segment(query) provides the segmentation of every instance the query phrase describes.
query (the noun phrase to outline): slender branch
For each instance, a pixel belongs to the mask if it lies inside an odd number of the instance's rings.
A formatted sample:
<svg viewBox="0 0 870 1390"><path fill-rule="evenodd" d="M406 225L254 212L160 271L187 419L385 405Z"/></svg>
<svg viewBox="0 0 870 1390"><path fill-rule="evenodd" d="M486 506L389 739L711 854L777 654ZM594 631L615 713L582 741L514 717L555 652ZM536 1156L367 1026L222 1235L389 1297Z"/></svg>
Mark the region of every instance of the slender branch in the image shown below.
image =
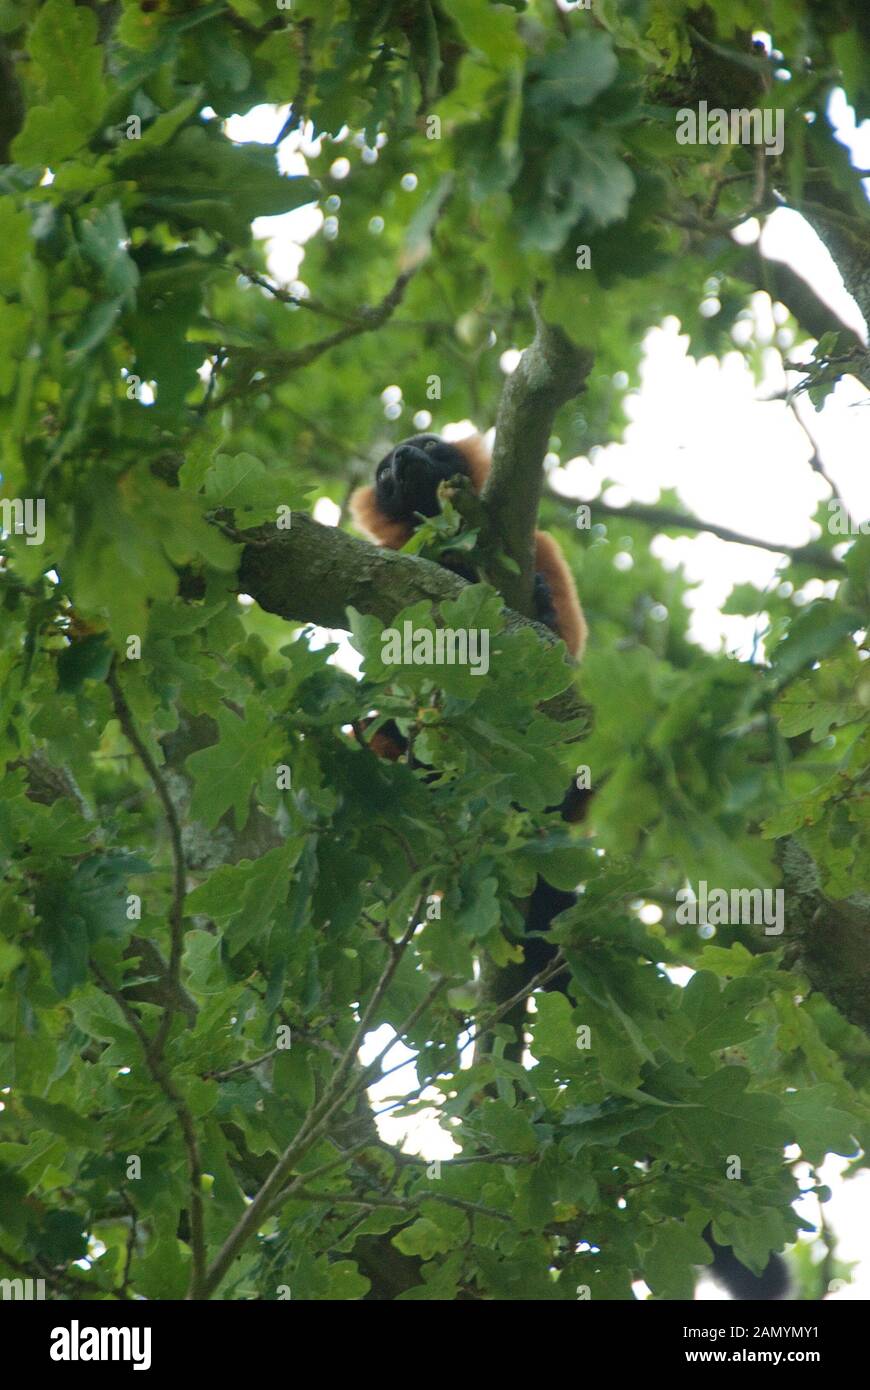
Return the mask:
<svg viewBox="0 0 870 1390"><path fill-rule="evenodd" d="M446 982L439 979L392 1038L387 1041L368 1065L359 1071L346 1088L340 1089L341 1083L356 1061L356 1055L375 1010L394 975L416 928L416 916L424 895L419 896L406 933L393 949L367 1009L356 1030L342 1062L330 1082L324 1097L306 1116L295 1139L273 1170L219 1253L206 1278L207 1295L217 1286L235 1254L257 1225L276 1207L282 1204L295 1190L295 1183L290 1190L281 1191L281 1185L291 1169L326 1132L330 1119L355 1093L364 1090L384 1053L394 1046L424 1013ZM244 1233L240 1230L255 1203L259 1206L255 1218L248 1221ZM311 1175L303 1173L297 1181L310 1181ZM358 1148L368 1147L372 1141L368 1137ZM338 1160L325 1166L336 1167Z"/></svg>
<svg viewBox="0 0 870 1390"><path fill-rule="evenodd" d="M398 842L402 850L407 863L412 873L419 873L420 867L416 860L406 837L395 827L390 825L386 822L378 822L376 828L385 831L393 836Z"/></svg>
<svg viewBox="0 0 870 1390"><path fill-rule="evenodd" d="M322 1117L310 1142L320 1138L325 1132L329 1121L335 1112L343 1107L354 1095L363 1092L375 1077L379 1081L391 1072L379 1072L379 1064L384 1055L401 1041L426 1011L447 982L444 978L439 978L412 1012L364 1068L359 1068L347 1087L335 1097L327 1112ZM297 1184L309 1183L315 1174L333 1168L357 1151L381 1143L375 1135L370 1135L351 1150L312 1173L301 1174L291 1185L276 1196L272 1205L273 1210L295 1192ZM370 1111L364 1118L369 1127L374 1121ZM402 1065L409 1065L407 1059Z"/></svg>
<svg viewBox="0 0 870 1390"><path fill-rule="evenodd" d="M200 418L207 412L214 393L220 371L226 358L226 350L222 347L218 347L212 357L203 399L197 408L197 414Z"/></svg>
<svg viewBox="0 0 870 1390"><path fill-rule="evenodd" d="M836 483L828 473L822 460L817 440L803 418L798 407L797 400L793 394L789 393L787 397L787 404L790 411L806 438L811 448L810 466L823 480L829 488L833 498L841 499ZM851 531L853 523L851 515L843 503L843 514Z"/></svg>
<svg viewBox="0 0 870 1390"><path fill-rule="evenodd" d="M152 783L163 808L169 831L173 861L173 898L170 913L170 953L168 965L169 986L161 1021L153 1043L149 1048L157 1058L161 1055L177 1008L178 995L181 990L181 969L184 941L183 919L186 890L186 868L181 829L177 811L164 778L151 753L139 733L118 679L116 664L113 662L106 680L112 695L114 711L124 733L137 755Z"/></svg>
<svg viewBox="0 0 870 1390"><path fill-rule="evenodd" d="M210 408L220 408L230 400L253 391L259 392L270 389L291 373L309 365L318 358L335 347L360 334L376 330L383 326L403 299L407 286L419 268L419 263L402 271L389 291L376 306L361 308L354 320L326 337L292 350L280 350L267 347L239 348L228 351L230 360L240 369L241 379L210 401ZM210 350L215 350L224 345L216 344Z"/></svg>
<svg viewBox="0 0 870 1390"><path fill-rule="evenodd" d="M565 959L560 949L549 964L524 984L521 989L506 999L498 1002L497 1006L478 1020L466 1039L465 1047L476 1043L487 1034L493 1025L509 1014L518 1005L528 998L534 991L559 975L565 968ZM475 1062L477 1059L477 1049L475 1049Z"/></svg>
<svg viewBox="0 0 870 1390"><path fill-rule="evenodd" d="M190 1218L192 1265L191 1281L187 1297L194 1300L203 1297L205 1269L205 1245L202 1194L202 1165L193 1117L188 1106L168 1072L164 1059L147 1035L137 1014L121 990L117 989L95 964L92 971L102 990L115 1000L140 1044L150 1074L176 1114L187 1159L190 1195Z"/></svg>
<svg viewBox="0 0 870 1390"><path fill-rule="evenodd" d="M281 286L274 284L262 274L246 266L232 265L230 269L273 296L279 302L294 308L302 308L346 325L359 322L360 317L331 309L313 296L297 294Z"/></svg>
<svg viewBox="0 0 870 1390"><path fill-rule="evenodd" d="M743 534L721 524L708 521L672 509L635 503L624 506L613 506L598 499L588 504L594 516L611 517L618 519L631 520L659 529L674 528L689 531L696 534L707 532L727 542L750 546L785 555L794 563L805 563L833 573L844 574L844 564L823 546L811 543L804 546L793 546ZM566 504L565 496L548 488L548 497L562 505Z"/></svg>
<svg viewBox="0 0 870 1390"><path fill-rule="evenodd" d="M474 1202L447 1195L425 1192L414 1198L408 1198L374 1195L359 1197L349 1193L328 1191L323 1193L308 1191L303 1188L293 1192L293 1199L327 1203L331 1205L358 1205L372 1209L390 1207L413 1212L418 1210L424 1202L434 1200L470 1213L489 1217L508 1222L514 1221L511 1214Z"/></svg>
<svg viewBox="0 0 870 1390"><path fill-rule="evenodd" d="M240 1249L261 1223L294 1165L320 1137L334 1110L344 1103L343 1084L356 1059L357 1052L372 1019L392 981L416 928L416 916L424 895L419 894L408 925L400 940L392 945L385 965L341 1061L330 1079L323 1096L306 1115L297 1133L274 1165L269 1175L228 1236L204 1277L203 1288L206 1298L217 1288Z"/></svg>
<svg viewBox="0 0 870 1390"><path fill-rule="evenodd" d="M370 1079L381 1079L400 1067L391 1068L385 1073L379 1071L379 1064L382 1058L407 1035L445 986L447 980L439 977L430 988L428 992L412 1012L399 1026L392 1037L383 1045L372 1059L353 1081L344 1098L349 1099L353 1092L364 1089L369 1085ZM407 1066L410 1059L406 1059L402 1066Z"/></svg>
<svg viewBox="0 0 870 1390"><path fill-rule="evenodd" d="M525 983L521 989L491 1010L469 1032L463 1045L463 1051L479 1040L482 1035L537 989L561 973L566 966L561 950L548 965ZM389 1104L374 1111L377 1118L420 1097L430 1085L437 1085L438 1075L429 1075L415 1088ZM382 1078L401 1068L396 1067L382 1074ZM390 1040L389 1047L393 1046L397 1039ZM381 1056L389 1048L381 1049ZM409 1065L408 1059L401 1066Z"/></svg>
<svg viewBox="0 0 870 1390"><path fill-rule="evenodd" d="M294 1196L297 1190L348 1162L358 1153L376 1145L372 1138L367 1138L343 1150L332 1159L311 1170L301 1174L275 1197L267 1214L272 1215L288 1200Z"/></svg>
<svg viewBox="0 0 870 1390"><path fill-rule="evenodd" d="M759 241L748 247L735 246L724 266L730 277L743 281L768 294L773 301L784 304L803 330L817 340L832 332L837 334L844 351L844 369L870 389L870 354L861 336L838 316L807 281L788 264L763 255ZM728 220L702 217L693 212L662 214L662 220L698 234L692 241L696 249L724 236L730 238L736 227L752 214L752 209L744 209Z"/></svg>
<svg viewBox="0 0 870 1390"><path fill-rule="evenodd" d="M539 1153L519 1154L508 1152L495 1152L468 1155L460 1154L440 1161L452 1167L477 1164L494 1163L506 1164L512 1166L522 1166L539 1161ZM384 1148L400 1166L430 1166L433 1160L428 1157L396 1151L389 1145L383 1144Z"/></svg>
<svg viewBox="0 0 870 1390"><path fill-rule="evenodd" d="M282 1050L276 1047L257 1057L236 1064L224 1070L204 1073L204 1079L209 1079L217 1081L224 1081L243 1071L250 1070L275 1056Z"/></svg>
<svg viewBox="0 0 870 1390"><path fill-rule="evenodd" d="M417 928L417 917L426 895L422 891L417 897L406 928L398 942L392 942L388 951L388 959L338 1067L330 1081L330 1086L320 1106L328 1099L330 1090L335 1094L353 1066L358 1051L378 1007L391 983Z"/></svg>
<svg viewBox="0 0 870 1390"><path fill-rule="evenodd" d="M373 1138L360 1141L348 1148L342 1150L332 1159L300 1175L294 1182L293 1186L307 1184L322 1176L349 1161L359 1153L366 1149L377 1145L377 1141ZM285 1189L286 1193L293 1189Z"/></svg>

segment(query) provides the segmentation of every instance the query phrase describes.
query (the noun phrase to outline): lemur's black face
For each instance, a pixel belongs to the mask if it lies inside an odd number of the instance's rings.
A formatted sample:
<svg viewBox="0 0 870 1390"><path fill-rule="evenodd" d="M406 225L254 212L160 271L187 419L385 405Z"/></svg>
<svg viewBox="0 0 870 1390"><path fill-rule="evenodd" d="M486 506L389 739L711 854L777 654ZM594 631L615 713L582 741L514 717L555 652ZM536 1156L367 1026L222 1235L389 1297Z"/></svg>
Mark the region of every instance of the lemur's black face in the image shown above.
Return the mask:
<svg viewBox="0 0 870 1390"><path fill-rule="evenodd" d="M435 434L423 434L402 441L378 465L375 478L376 496L379 507L388 518L395 521L412 520L415 514L434 516L439 510L437 491L439 484L459 474L469 476L469 468L461 451Z"/></svg>

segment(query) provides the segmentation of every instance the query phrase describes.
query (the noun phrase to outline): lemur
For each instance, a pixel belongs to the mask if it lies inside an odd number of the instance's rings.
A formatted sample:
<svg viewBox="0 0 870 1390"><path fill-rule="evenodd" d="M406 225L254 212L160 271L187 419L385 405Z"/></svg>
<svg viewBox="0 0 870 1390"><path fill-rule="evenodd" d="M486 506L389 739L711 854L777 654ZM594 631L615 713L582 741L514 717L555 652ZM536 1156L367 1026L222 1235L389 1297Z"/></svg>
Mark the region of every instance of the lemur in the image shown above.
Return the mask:
<svg viewBox="0 0 870 1390"><path fill-rule="evenodd" d="M451 443L434 434L420 434L400 442L377 465L374 484L357 488L350 500L351 516L358 529L381 546L400 550L424 518L436 516L440 509L438 487L458 475L469 478L473 491L479 495L490 472L490 456L483 439L478 434ZM574 581L557 542L545 532L535 532L535 617L555 631L564 641L571 657L579 662L586 642L587 626ZM781 1258L773 1254L761 1276L756 1276L738 1261L730 1248L717 1245L708 1226L704 1235L714 1254L710 1273L737 1299L777 1299L785 1296L788 1285L786 1266ZM543 935L554 917L575 903L577 895L554 888L540 876L526 909L523 975L526 982L548 965L556 952ZM373 751L391 759L400 758L408 747L396 725L389 721L372 740ZM574 822L584 819L590 793L578 794L572 785L559 809L563 819ZM569 979L567 970L549 981L545 988L565 990ZM471 580L476 576L457 563L449 566Z"/></svg>

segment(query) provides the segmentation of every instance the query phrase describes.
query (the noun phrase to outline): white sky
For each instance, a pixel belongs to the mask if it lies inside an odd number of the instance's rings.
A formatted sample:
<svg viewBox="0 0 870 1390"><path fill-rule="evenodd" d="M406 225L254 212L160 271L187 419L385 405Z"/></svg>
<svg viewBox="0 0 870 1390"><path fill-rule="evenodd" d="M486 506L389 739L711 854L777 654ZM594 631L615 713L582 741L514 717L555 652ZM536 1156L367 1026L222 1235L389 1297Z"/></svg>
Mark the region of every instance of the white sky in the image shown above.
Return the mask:
<svg viewBox="0 0 870 1390"><path fill-rule="evenodd" d="M765 353L765 378L757 384L739 353L693 362L676 320L671 318L647 335L641 388L629 401L631 420L623 442L598 450L594 460L572 460L551 479L560 490L583 501L595 497L605 477L623 488L622 501L656 502L660 489L675 487L687 511L747 534L800 546L817 534L809 518L829 491L809 466L811 446L784 402L767 400L786 385L776 350ZM692 612L691 636L710 649L724 648L748 657L756 635L757 620L724 616L718 611L733 584L746 581L766 588L776 575L777 556L770 552L705 536L655 539L653 550L668 565L683 564L687 577L700 585L688 596ZM870 517L870 470L867 465L870 394L850 377L840 384L819 415L804 399L800 411L817 442L825 467L854 518ZM825 248L799 214L780 209L767 221L762 246L766 255L790 263L849 325L866 336L866 327ZM837 1180L847 1161L831 1156L820 1173L834 1191L825 1218L838 1237L838 1257L859 1262L854 1284L830 1296L841 1300L870 1299L870 1171L846 1182ZM271 274L287 285L299 275L306 242L324 223L319 209L304 208L277 218L259 219L254 232L267 240ZM870 120L858 129L841 93L831 101L831 116L857 167L870 168ZM261 107L225 122L233 140L274 140L287 111ZM757 294L752 302L755 339L772 345L779 330L766 295ZM305 157L320 150L294 135L282 144L278 157L284 172L305 173ZM408 1148L447 1158L452 1147L447 1135L420 1125ZM372 1092L396 1095L406 1077L403 1070ZM797 342L787 348L792 360L807 361L813 343ZM701 1281L698 1298L726 1298L710 1281ZM383 1121L384 1136L396 1141L404 1130L399 1121ZM808 1220L816 1221L815 1200L804 1200L797 1208ZM355 656L342 638L341 662L355 670ZM374 1034L363 1051L376 1052L387 1034ZM334 522L334 509L329 504L318 509L318 520ZM379 397L390 382L372 380L372 389ZM607 502L620 503L620 494L607 493ZM806 597L825 591L819 582ZM340 640L340 633L323 634L323 639ZM413 1069L408 1069L407 1086L414 1085ZM387 1066L403 1055L396 1049Z"/></svg>

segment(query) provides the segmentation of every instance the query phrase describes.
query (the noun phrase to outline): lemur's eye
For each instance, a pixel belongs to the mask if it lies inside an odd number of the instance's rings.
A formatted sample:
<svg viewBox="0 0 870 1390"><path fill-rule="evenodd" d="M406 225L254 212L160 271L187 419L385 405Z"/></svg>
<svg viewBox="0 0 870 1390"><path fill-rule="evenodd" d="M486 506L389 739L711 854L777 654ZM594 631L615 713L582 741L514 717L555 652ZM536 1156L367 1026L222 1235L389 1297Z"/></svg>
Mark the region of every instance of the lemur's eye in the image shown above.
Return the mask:
<svg viewBox="0 0 870 1390"><path fill-rule="evenodd" d="M424 451L431 452L438 448L439 441L435 440L431 440L426 442L424 446Z"/></svg>

